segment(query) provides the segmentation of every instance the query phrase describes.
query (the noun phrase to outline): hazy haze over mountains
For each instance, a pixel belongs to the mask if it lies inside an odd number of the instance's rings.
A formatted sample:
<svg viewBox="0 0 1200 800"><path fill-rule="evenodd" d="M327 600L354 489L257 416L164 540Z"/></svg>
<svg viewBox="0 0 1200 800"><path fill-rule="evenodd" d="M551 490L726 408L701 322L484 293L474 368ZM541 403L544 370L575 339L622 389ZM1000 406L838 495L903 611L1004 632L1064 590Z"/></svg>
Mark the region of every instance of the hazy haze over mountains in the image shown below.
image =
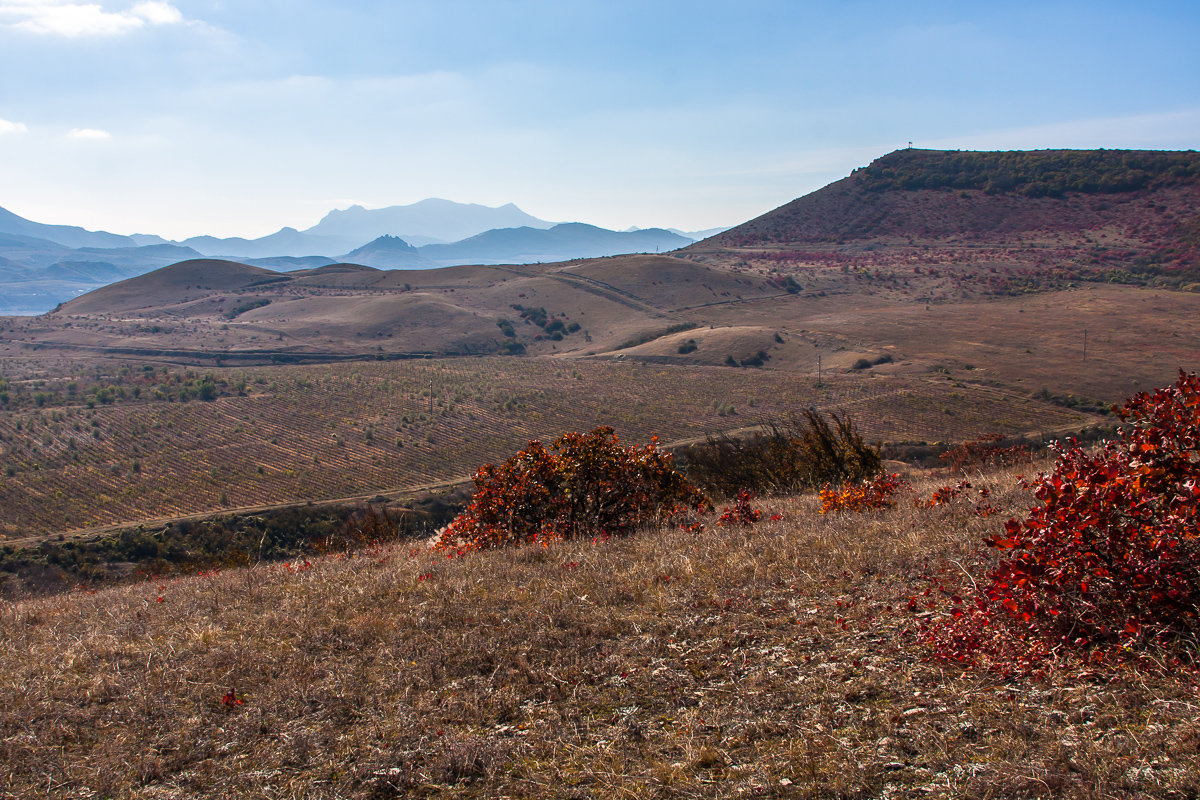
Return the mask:
<svg viewBox="0 0 1200 800"><path fill-rule="evenodd" d="M413 245L454 242L492 229L524 226L547 229L555 224L527 214L511 203L495 208L477 204L465 204L431 197L413 204L372 209L357 205L330 212L316 225L304 230L286 227L275 233L258 239L201 237L193 237L181 242L207 255L244 257L295 256L322 255L332 257L349 252L382 236L398 237Z"/></svg>
<svg viewBox="0 0 1200 800"><path fill-rule="evenodd" d="M283 271L345 261L381 268L425 268L470 263L545 262L637 252L663 252L685 246L697 238L657 228L612 231L581 223L558 224L531 216L511 203L495 207L432 198L411 204L369 210L360 205L329 212L319 223L303 231L289 226L267 236L252 239L198 236L174 243L149 233L125 236L71 226L36 223L0 208L0 314L39 313L99 286L197 256L220 256Z"/></svg>
<svg viewBox="0 0 1200 800"><path fill-rule="evenodd" d="M355 205L343 210L331 211L315 226L306 230L305 234L340 238L355 241L357 246L386 234L398 236L413 245L455 242L492 229L522 227L549 228L556 224L529 215L511 203L494 208L477 204L464 204L437 198L430 198L409 205L370 209Z"/></svg>

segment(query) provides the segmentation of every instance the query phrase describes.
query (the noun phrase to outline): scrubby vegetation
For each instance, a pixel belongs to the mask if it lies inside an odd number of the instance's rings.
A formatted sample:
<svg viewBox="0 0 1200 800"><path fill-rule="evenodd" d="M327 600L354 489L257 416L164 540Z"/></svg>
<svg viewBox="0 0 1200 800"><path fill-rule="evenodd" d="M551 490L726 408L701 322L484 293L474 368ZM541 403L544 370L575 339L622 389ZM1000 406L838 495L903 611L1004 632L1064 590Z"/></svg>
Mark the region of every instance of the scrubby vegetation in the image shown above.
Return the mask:
<svg viewBox="0 0 1200 800"><path fill-rule="evenodd" d="M1195 718L1196 544L1200 378L1187 374L1173 387L1128 402L1119 441L1090 454L1068 446L1053 471L1035 482L1039 504L1033 510L1015 470L995 467L940 485L948 475L841 482L816 496L758 498L741 491L713 526L674 524L639 536L593 537L605 492L649 468L650 486L683 487L656 448L622 448L608 430L564 437L552 451L532 447L482 476L499 524L513 523L534 545L469 553L401 543L0 606L0 787L13 796L583 797L588 796L980 797L1171 798L1200 794L1200 726ZM811 416L807 429L822 447L861 445L848 423ZM561 535L541 538L546 521L569 522ZM459 526L478 531L480 505ZM618 517L613 530L630 530L633 518Z"/></svg>
<svg viewBox="0 0 1200 800"><path fill-rule="evenodd" d="M1195 674L1132 664L1047 669L1037 680L963 668L937 660L918 630L933 617L926 605L996 565L979 540L1029 505L1011 470L972 477L972 486L938 503L898 501L890 510L821 515L815 496L758 499L735 524L694 533L674 526L640 536L572 540L446 559L444 553L406 544L0 606L0 766L0 787L13 796L80 797L238 796L334 798L427 797L963 797L1176 798L1200 793ZM929 497L945 476L914 479L914 497ZM983 491L993 512L974 510Z"/></svg>
<svg viewBox="0 0 1200 800"><path fill-rule="evenodd" d="M1095 659L1122 660L1132 651L1159 661L1169 658L1195 665L1200 641L1200 415L1200 376L1181 373L1178 383L1153 393L1138 393L1118 413L1122 423L1117 438L1092 453L1072 444L1062 445L1053 471L1034 482L1037 504L1023 521L1010 520L1003 531L986 540L1004 556L972 607L934 637L949 655L965 661L984 660L1005 669L1043 669L1047 658L1059 650L1082 650ZM1014 638L1023 646L1011 647Z"/></svg>
<svg viewBox="0 0 1200 800"><path fill-rule="evenodd" d="M1200 180L1200 155L1195 152L1129 151L1082 151L1060 150L997 152L947 152L910 149L891 153L854 172L863 186L872 191L925 189L980 190L991 193L1018 193L1028 197L1061 196L1067 193L1129 192L1155 187Z"/></svg>
<svg viewBox="0 0 1200 800"><path fill-rule="evenodd" d="M254 514L228 515L176 522L159 527L137 526L90 538L49 537L29 547L0 546L0 598L10 599L65 591L78 587L93 589L111 584L189 574L207 570L310 557L430 535L460 511L465 498L452 493L423 496L402 509L389 509L383 505L299 506Z"/></svg>
<svg viewBox="0 0 1200 800"><path fill-rule="evenodd" d="M874 366L891 363L894 357L889 354L884 354L873 359L863 358L858 358L850 368L857 371L868 369Z"/></svg>
<svg viewBox="0 0 1200 800"><path fill-rule="evenodd" d="M271 300L267 298L259 298L239 304L222 315L227 319L234 319L242 314L255 309L264 307L270 304Z"/></svg>
<svg viewBox="0 0 1200 800"><path fill-rule="evenodd" d="M474 476L475 491L470 506L449 525L439 538L438 547L456 552L576 538L621 535L690 510L708 508L708 500L675 469L671 455L659 450L654 442L643 447L622 446L612 428L600 427L586 434L570 433L557 438L549 450L536 440L500 466L486 464Z"/></svg>
<svg viewBox="0 0 1200 800"><path fill-rule="evenodd" d="M688 477L706 491L725 497L733 497L745 490L761 493L783 493L814 489L826 484L854 483L873 477L881 468L879 450L865 442L848 417L831 414L828 421L813 409L809 409L783 423L769 423L764 431L745 437L722 436L709 438L703 443L693 445L680 452L681 463Z"/></svg>
<svg viewBox="0 0 1200 800"><path fill-rule="evenodd" d="M622 350L632 348L663 337L697 328L698 324L690 322L673 324L661 330L644 332L619 344L614 350Z"/></svg>
<svg viewBox="0 0 1200 800"><path fill-rule="evenodd" d="M1085 411L1089 413L1105 415L1110 414L1112 410L1112 404L1096 399L1078 397L1072 394L1055 394L1044 388L1035 394L1036 398L1050 402L1060 406Z"/></svg>

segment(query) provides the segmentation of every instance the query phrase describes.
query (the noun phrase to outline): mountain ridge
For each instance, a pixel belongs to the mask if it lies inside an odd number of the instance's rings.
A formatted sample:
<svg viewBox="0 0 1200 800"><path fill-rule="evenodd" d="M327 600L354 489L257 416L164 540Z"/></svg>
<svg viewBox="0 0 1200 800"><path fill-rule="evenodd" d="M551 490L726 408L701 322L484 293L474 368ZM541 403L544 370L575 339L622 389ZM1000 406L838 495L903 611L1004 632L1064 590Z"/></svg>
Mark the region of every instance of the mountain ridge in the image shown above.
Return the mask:
<svg viewBox="0 0 1200 800"><path fill-rule="evenodd" d="M480 239L461 248L423 232L403 238L405 247L440 245L436 257L397 247L391 240L400 240L392 226L416 227L446 236L467 231L476 236L503 229L506 222L529 231L549 230L557 225L526 214L512 202L495 207L432 198L412 204L372 210L359 206L329 212L318 225L302 231L290 226L258 239L197 236L176 243L148 234L125 236L32 222L0 208L0 302L0 312L25 314L42 312L114 280L130 277L179 261L200 257L237 260L285 270L306 268L338 261L360 261L376 267L428 268L476 261L487 263L561 260L636 251L673 249L689 241L664 238L664 233L625 235L614 232L594 233L575 246L561 235L531 239L524 248L511 246L497 253L479 249ZM80 243L74 247L47 237ZM598 244L597 237L610 236L608 243ZM589 225L587 230L604 231Z"/></svg>
<svg viewBox="0 0 1200 800"><path fill-rule="evenodd" d="M401 238L386 235L342 256L342 260L371 266L404 268L439 267L463 264L514 264L555 262L583 258L591 258L638 252L661 252L675 250L693 241L657 227L619 232L581 223L561 223L550 228L540 229L527 226L492 229L455 243L413 246Z"/></svg>

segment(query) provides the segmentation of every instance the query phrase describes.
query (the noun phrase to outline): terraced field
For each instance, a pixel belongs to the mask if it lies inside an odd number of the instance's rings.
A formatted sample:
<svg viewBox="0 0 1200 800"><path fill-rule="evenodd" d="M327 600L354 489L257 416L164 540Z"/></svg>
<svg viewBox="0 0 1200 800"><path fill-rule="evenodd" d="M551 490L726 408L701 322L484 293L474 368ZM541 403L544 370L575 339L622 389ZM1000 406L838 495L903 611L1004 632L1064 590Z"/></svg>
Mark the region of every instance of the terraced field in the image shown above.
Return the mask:
<svg viewBox="0 0 1200 800"><path fill-rule="evenodd" d="M810 376L778 371L717 367L679 368L614 361L563 361L498 357L217 370L207 374L222 387L239 387L243 394L223 392L213 400L164 400L161 393L142 392L139 399L91 407L48 392L44 405L0 412L0 536L12 539L224 509L365 495L469 476L479 464L504 458L532 438L550 439L565 431L611 424L623 439L677 441L780 419L805 407L847 410L870 439L892 441L959 441L985 432L1018 433L1078 428L1095 421L1087 415L1000 390L935 379L835 375L818 387Z"/></svg>

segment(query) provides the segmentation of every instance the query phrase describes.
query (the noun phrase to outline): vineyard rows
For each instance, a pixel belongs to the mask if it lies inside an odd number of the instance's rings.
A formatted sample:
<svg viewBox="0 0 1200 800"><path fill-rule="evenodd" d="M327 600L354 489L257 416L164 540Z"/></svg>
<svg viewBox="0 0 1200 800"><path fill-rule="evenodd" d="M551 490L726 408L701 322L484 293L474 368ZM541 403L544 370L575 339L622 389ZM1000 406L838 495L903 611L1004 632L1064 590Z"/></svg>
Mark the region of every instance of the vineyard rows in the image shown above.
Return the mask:
<svg viewBox="0 0 1200 800"><path fill-rule="evenodd" d="M548 440L563 432L611 424L626 441L642 442L657 434L664 441L695 437L783 418L807 406L847 409L870 440L962 440L986 432L1014 433L1086 424L1089 418L1075 411L1000 392L924 381L837 375L818 388L811 377L769 370L670 367L613 362L575 362L506 358L432 360L213 370L216 380L246 388L244 395L221 396L211 402L146 400L105 406L55 405L0 412L0 537L13 538L229 508L369 494L469 475L483 462L502 460L533 438Z"/></svg>

